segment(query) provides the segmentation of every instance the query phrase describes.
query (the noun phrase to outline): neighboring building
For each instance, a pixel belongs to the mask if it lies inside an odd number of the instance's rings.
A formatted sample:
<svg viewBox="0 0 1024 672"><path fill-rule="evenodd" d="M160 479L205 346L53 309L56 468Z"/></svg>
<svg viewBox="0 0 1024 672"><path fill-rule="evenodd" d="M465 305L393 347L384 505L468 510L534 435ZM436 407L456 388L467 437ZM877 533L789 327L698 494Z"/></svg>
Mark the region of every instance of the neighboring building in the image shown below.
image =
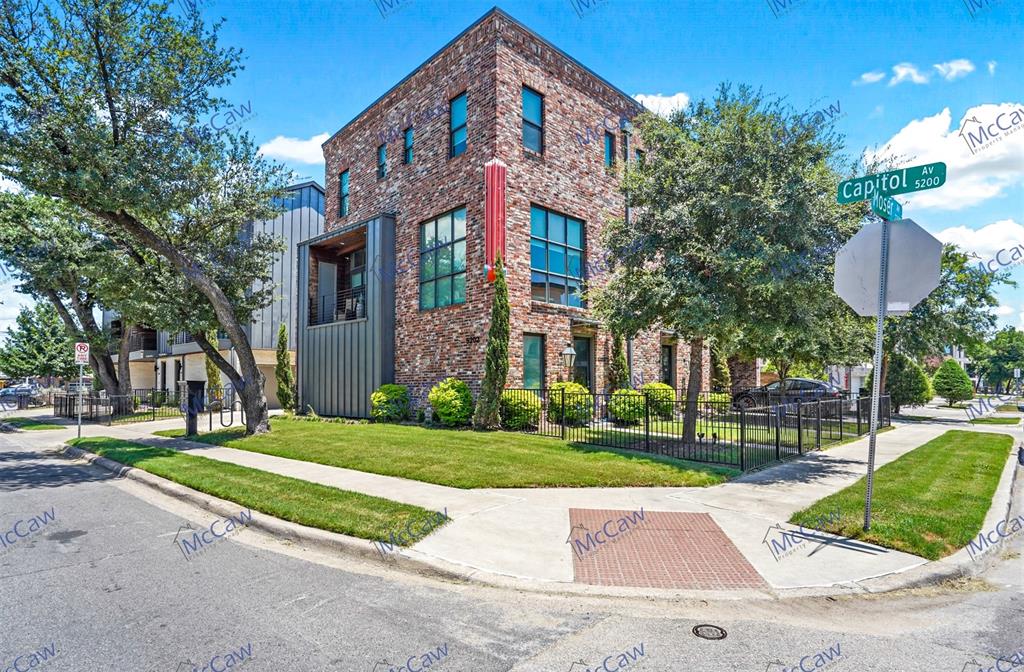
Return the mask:
<svg viewBox="0 0 1024 672"><path fill-rule="evenodd" d="M266 378L265 391L271 408L279 407L276 394L276 341L280 323L288 324L293 365L297 332L296 327L295 284L297 243L324 231L324 189L313 180L288 187L289 195L283 200L284 210L275 219L251 224L247 236L262 232L282 237L286 249L274 262L271 282L277 287L275 300L256 314L247 331L256 361ZM131 336L130 371L133 389L175 390L184 381L206 381L205 356L189 335L183 332L173 334L142 327ZM105 311L103 317L104 326L109 326L116 341L120 338L121 324L115 312ZM222 355L238 367L237 359L226 334L220 333L218 345Z"/></svg>
<svg viewBox="0 0 1024 672"><path fill-rule="evenodd" d="M857 394L863 387L866 391L867 385L867 378L872 368L872 363L865 363L852 366L844 365L830 365L826 366L826 372L829 382Z"/></svg>
<svg viewBox="0 0 1024 672"><path fill-rule="evenodd" d="M511 322L509 387L543 387L570 375L594 391L605 391L611 337L587 307L581 290L604 283L607 263L599 238L607 221L628 216L619 187L623 165L642 156L627 122L644 108L638 103L496 7L449 43L325 142L328 232L299 245L299 403L325 415L367 416L371 391L387 381L408 385L416 403L422 404L430 387L447 376L457 376L479 390L493 290L486 273L497 251L503 251L510 294ZM641 333L627 346L634 380L664 381L683 389L688 371L688 345L658 329ZM563 369L561 354L571 343L577 354L573 372ZM704 350L704 382L710 382L709 355Z"/></svg>

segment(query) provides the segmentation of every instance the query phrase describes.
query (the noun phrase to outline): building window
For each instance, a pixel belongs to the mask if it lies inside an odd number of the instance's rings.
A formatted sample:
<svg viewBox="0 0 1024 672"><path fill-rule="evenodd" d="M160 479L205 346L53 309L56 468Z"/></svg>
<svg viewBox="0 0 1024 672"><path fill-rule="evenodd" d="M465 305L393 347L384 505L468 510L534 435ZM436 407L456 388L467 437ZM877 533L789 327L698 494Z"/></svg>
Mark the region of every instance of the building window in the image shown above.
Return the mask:
<svg viewBox="0 0 1024 672"><path fill-rule="evenodd" d="M525 148L538 153L543 153L543 96L536 92L524 86L522 90L523 143Z"/></svg>
<svg viewBox="0 0 1024 672"><path fill-rule="evenodd" d="M532 299L540 301L584 308L581 292L583 277L585 244L584 235L584 223L580 220L547 210L537 206L531 206L531 271Z"/></svg>
<svg viewBox="0 0 1024 672"><path fill-rule="evenodd" d="M339 186L339 214L343 217L349 215L349 171L347 170L340 173Z"/></svg>
<svg viewBox="0 0 1024 672"><path fill-rule="evenodd" d="M589 390L593 390L591 347L592 339L585 337L575 337L573 340L573 348L577 353L575 357L572 377L573 381L581 385Z"/></svg>
<svg viewBox="0 0 1024 672"><path fill-rule="evenodd" d="M413 144L414 138L413 134L414 132L412 127L405 129L403 136L404 138L403 164L413 164Z"/></svg>
<svg viewBox="0 0 1024 672"><path fill-rule="evenodd" d="M637 164L642 167L645 161L645 151L638 149L635 152L635 159Z"/></svg>
<svg viewBox="0 0 1024 672"><path fill-rule="evenodd" d="M604 165L609 168L614 165L615 157L615 137L611 132L606 132L604 145L605 149Z"/></svg>
<svg viewBox="0 0 1024 672"><path fill-rule="evenodd" d="M387 144L381 144L377 150L377 175L378 179L382 179L386 177Z"/></svg>
<svg viewBox="0 0 1024 672"><path fill-rule="evenodd" d="M420 225L420 308L424 310L465 303L466 297L466 209L463 207Z"/></svg>
<svg viewBox="0 0 1024 672"><path fill-rule="evenodd" d="M544 387L545 375L545 340L543 335L525 334L523 346L523 388L528 389L540 389Z"/></svg>
<svg viewBox="0 0 1024 672"><path fill-rule="evenodd" d="M675 348L671 345L661 345L661 382L671 386L675 388L676 384L675 379Z"/></svg>
<svg viewBox="0 0 1024 672"><path fill-rule="evenodd" d="M450 101L450 157L455 157L465 152L467 145L467 94L464 93Z"/></svg>

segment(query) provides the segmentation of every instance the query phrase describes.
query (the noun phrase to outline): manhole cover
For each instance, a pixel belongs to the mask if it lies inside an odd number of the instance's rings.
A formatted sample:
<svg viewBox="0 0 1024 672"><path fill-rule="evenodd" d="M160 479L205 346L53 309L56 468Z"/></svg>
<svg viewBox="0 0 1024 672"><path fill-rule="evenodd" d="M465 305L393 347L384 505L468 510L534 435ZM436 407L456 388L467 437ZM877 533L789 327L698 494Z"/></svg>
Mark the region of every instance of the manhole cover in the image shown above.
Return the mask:
<svg viewBox="0 0 1024 672"><path fill-rule="evenodd" d="M694 627L692 631L695 636L709 640L720 640L726 638L727 632L722 628L717 626L706 624L702 624Z"/></svg>

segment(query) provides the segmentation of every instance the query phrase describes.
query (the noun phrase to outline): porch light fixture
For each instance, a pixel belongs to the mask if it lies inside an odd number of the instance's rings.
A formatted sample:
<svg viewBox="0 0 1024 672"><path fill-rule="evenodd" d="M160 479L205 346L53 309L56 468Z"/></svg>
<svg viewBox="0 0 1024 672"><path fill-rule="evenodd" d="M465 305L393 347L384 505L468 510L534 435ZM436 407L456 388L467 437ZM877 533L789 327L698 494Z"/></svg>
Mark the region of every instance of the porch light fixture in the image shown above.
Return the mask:
<svg viewBox="0 0 1024 672"><path fill-rule="evenodd" d="M573 348L570 342L565 349L561 352L562 361L566 369L571 370L574 364L576 357L576 352Z"/></svg>

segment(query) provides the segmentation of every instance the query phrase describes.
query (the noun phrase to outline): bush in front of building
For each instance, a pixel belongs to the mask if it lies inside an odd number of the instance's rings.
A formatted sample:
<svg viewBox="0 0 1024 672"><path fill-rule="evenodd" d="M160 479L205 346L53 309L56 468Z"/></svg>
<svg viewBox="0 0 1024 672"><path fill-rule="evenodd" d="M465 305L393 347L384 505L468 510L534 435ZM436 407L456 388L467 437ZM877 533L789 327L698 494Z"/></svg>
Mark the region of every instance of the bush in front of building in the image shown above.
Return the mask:
<svg viewBox="0 0 1024 672"><path fill-rule="evenodd" d="M939 396L945 398L950 406L957 402L969 400L975 396L972 382L958 362L952 359L946 359L936 372L932 381L934 392Z"/></svg>
<svg viewBox="0 0 1024 672"><path fill-rule="evenodd" d="M438 383L428 392L428 400L433 410L433 415L443 424L447 426L459 426L467 424L470 420L474 411L474 401L469 387L465 382L453 377L449 377Z"/></svg>
<svg viewBox="0 0 1024 672"><path fill-rule="evenodd" d="M541 411L541 400L535 392L527 390L506 390L501 394L499 409L500 423L502 428L512 431L520 431L534 428L538 425Z"/></svg>
<svg viewBox="0 0 1024 672"><path fill-rule="evenodd" d="M634 425L645 418L645 401L644 396L640 391L629 389L619 389L614 392L608 402L608 411L614 423L622 425Z"/></svg>
<svg viewBox="0 0 1024 672"><path fill-rule="evenodd" d="M560 423L563 417L562 399L564 390L565 407L564 412L564 417L566 425L584 425L592 420L594 407L594 398L587 388L578 383L560 381L551 385L549 389L548 418L551 422Z"/></svg>
<svg viewBox="0 0 1024 672"><path fill-rule="evenodd" d="M650 407L651 414L661 419L668 420L673 418L675 407L675 391L670 385L659 382L651 382L641 386L641 392L646 393Z"/></svg>
<svg viewBox="0 0 1024 672"><path fill-rule="evenodd" d="M899 413L902 406L920 406L930 401L934 394L927 376L923 368L905 354L895 353L890 358L885 379L885 394L889 395L893 413ZM871 373L865 380L865 386L870 390L872 386Z"/></svg>
<svg viewBox="0 0 1024 672"><path fill-rule="evenodd" d="M371 416L375 422L398 422L408 418L411 404L408 389L405 385L393 384L384 384L371 394Z"/></svg>

